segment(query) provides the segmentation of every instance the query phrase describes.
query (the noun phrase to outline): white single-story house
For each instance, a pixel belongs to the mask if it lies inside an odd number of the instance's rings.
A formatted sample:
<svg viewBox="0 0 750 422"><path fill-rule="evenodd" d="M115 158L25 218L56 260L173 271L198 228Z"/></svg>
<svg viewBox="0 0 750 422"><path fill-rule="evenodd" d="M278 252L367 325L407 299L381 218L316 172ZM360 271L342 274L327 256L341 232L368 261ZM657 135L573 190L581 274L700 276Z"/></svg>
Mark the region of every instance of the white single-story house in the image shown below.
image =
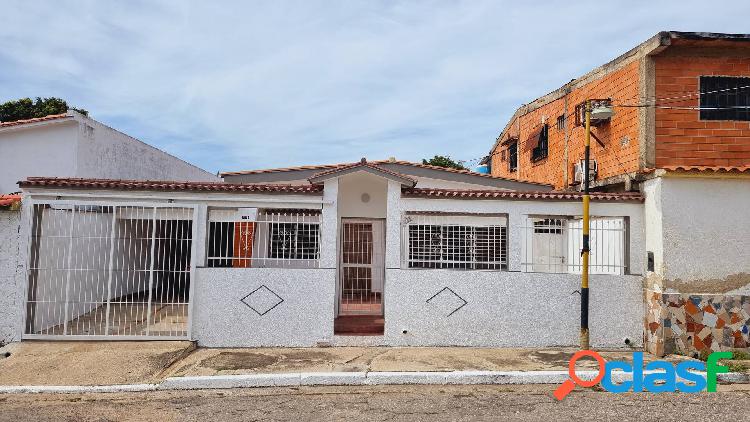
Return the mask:
<svg viewBox="0 0 750 422"><path fill-rule="evenodd" d="M355 163L243 172L223 174L225 183L32 177L22 181L21 264L14 287L0 286L18 299L10 339L188 339L210 347L352 345L568 346L578 344L580 299L581 194L552 191L550 187L462 171L392 160L369 162L364 159ZM646 264L643 197L636 193L592 193L591 341L596 348L642 344L643 280Z"/></svg>

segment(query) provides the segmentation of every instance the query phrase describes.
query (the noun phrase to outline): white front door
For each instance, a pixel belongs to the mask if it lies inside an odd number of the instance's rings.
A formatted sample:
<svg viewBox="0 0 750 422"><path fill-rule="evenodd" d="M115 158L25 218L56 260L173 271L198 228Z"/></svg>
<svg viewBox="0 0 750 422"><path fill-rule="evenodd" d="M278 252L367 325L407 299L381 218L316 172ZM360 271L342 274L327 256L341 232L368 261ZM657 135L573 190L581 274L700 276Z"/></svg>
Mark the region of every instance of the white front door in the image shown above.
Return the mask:
<svg viewBox="0 0 750 422"><path fill-rule="evenodd" d="M358 314L377 315L383 315L384 263L384 220L344 218L341 225L341 243L339 264L339 315L354 315Z"/></svg>

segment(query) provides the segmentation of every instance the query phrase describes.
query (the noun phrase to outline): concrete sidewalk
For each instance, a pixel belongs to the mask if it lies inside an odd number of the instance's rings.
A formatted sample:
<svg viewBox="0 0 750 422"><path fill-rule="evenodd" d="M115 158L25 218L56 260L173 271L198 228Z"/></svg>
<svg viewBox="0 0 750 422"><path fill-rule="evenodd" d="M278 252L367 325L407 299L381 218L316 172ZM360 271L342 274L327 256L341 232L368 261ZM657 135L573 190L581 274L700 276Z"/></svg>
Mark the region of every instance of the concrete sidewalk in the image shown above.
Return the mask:
<svg viewBox="0 0 750 422"><path fill-rule="evenodd" d="M117 342L60 341L51 342L42 341L26 341L8 345L0 349L0 386L69 385L85 386L154 383L159 382L164 379L163 373L173 364L188 355L194 348L194 343L185 341Z"/></svg>
<svg viewBox="0 0 750 422"><path fill-rule="evenodd" d="M199 376L331 372L436 372L459 371L567 371L569 358L578 350L573 348L536 349L480 348L456 347L335 347L331 348L263 348L241 349L214 349L200 348L172 366L165 374L169 376ZM632 350L605 350L600 352L606 360L632 360ZM578 369L597 369L595 361L586 359L579 362ZM657 359L654 355L646 354L646 362ZM676 361L688 358L675 356L666 359Z"/></svg>
<svg viewBox="0 0 750 422"><path fill-rule="evenodd" d="M308 378L347 379L367 376L370 381L384 374L422 374L410 376L426 380L441 379L446 373L481 374L508 372L566 373L569 359L578 350L571 348L545 349L461 348L457 347L394 347L277 348L227 349L197 349L189 342L55 342L29 341L6 346L0 353L9 352L9 357L0 359L0 386L89 386L140 385L145 389L153 388L167 379L182 378L226 377L232 382L243 379L234 376L245 376L255 382L267 376L280 380L284 377L300 378L303 373ZM631 360L632 351L619 350L599 351L606 360ZM577 367L581 371L597 369L594 360L582 360ZM646 354L647 361L654 360L653 356ZM686 359L672 356L671 360Z"/></svg>

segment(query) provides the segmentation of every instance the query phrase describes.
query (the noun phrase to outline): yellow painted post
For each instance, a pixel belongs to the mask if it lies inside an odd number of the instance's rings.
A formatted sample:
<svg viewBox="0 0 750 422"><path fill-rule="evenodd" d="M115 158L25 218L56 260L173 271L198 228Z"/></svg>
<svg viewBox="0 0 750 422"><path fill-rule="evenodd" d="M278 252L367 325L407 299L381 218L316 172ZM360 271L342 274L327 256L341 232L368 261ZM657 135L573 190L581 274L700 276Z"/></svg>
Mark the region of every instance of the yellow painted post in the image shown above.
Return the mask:
<svg viewBox="0 0 750 422"><path fill-rule="evenodd" d="M581 291L581 313L580 346L581 350L588 350L590 346L588 321L589 317L589 255L590 251L589 234L590 207L589 184L590 141L591 133L590 123L591 109L591 101L586 99L585 108L585 131L584 176L583 213L582 242L582 268Z"/></svg>

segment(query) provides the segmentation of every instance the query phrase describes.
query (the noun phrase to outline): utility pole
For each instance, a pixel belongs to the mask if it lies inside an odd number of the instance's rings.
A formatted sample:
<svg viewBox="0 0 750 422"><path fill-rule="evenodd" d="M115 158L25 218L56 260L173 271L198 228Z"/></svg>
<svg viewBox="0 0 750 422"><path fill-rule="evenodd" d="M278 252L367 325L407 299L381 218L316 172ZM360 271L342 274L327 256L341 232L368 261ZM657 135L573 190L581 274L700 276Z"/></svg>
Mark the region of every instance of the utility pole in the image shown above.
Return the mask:
<svg viewBox="0 0 750 422"><path fill-rule="evenodd" d="M590 205L589 184L590 139L591 135L590 121L591 115L591 100L587 99L585 103L585 134L584 171L583 217L582 238L582 267L581 290L581 316L580 339L580 346L581 350L588 350L590 346L588 321L589 313L589 255L590 251L589 234Z"/></svg>

